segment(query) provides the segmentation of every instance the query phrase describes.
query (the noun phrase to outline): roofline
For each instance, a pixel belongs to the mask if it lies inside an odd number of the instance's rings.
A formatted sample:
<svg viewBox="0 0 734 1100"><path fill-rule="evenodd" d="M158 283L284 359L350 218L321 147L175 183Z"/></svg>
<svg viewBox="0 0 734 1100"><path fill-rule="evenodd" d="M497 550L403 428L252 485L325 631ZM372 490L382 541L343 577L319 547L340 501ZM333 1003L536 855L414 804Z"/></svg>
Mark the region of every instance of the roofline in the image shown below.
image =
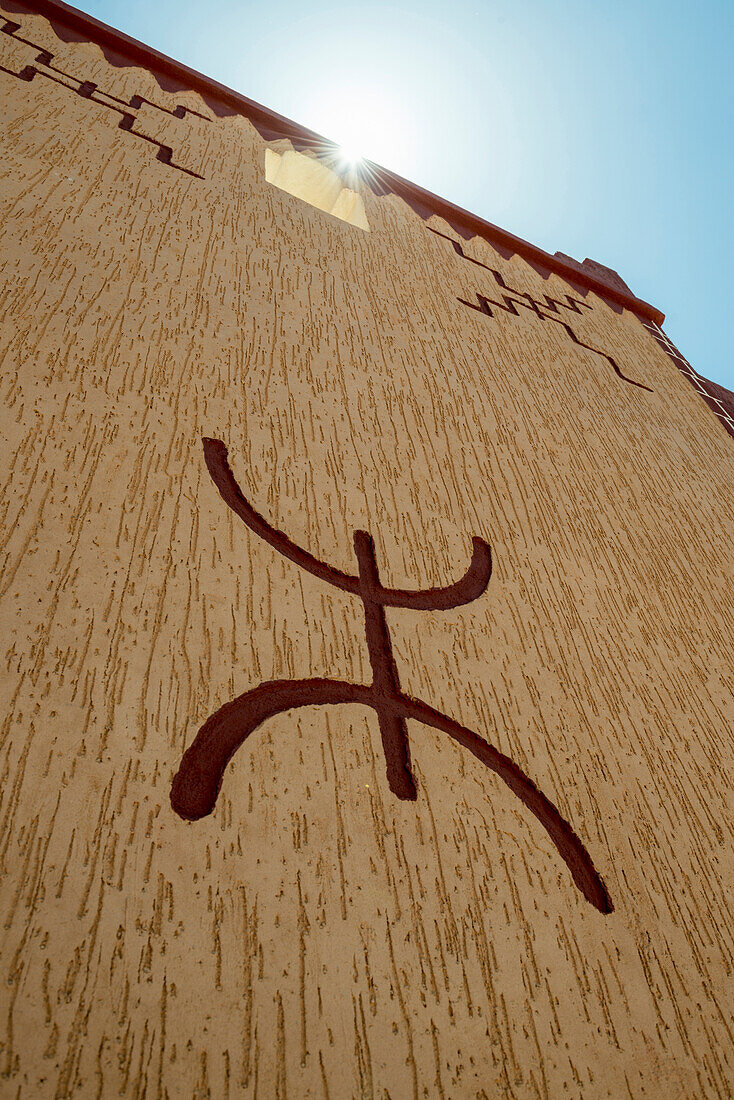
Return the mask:
<svg viewBox="0 0 734 1100"><path fill-rule="evenodd" d="M84 40L92 42L157 75L180 84L182 89L191 89L276 134L310 146L317 145L333 147L333 142L212 79L59 0L4 0L5 9L30 11L39 14ZM532 265L557 274L573 285L593 291L609 303L629 310L642 319L661 325L665 315L654 306L585 269L585 265L550 253L438 196L376 164L374 168L382 190L399 195L412 205L442 217L460 231L483 238L492 244L521 256Z"/></svg>

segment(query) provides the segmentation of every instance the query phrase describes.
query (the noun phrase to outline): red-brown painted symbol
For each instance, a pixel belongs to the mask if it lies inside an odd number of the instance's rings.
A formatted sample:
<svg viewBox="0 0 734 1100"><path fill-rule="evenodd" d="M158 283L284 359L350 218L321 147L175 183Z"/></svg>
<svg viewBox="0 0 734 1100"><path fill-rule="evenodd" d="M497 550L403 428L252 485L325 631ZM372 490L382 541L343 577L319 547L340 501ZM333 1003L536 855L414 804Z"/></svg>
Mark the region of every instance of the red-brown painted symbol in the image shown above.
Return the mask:
<svg viewBox="0 0 734 1100"><path fill-rule="evenodd" d="M253 531L284 556L322 580L361 598L364 609L368 650L373 674L372 684L363 685L326 678L267 681L224 705L204 723L182 760L172 785L171 804L178 815L192 821L213 812L228 762L250 734L268 718L297 707L359 703L375 710L380 728L390 789L402 800L416 800L416 784L411 771L407 718L444 732L496 773L546 829L584 898L605 914L614 908L606 888L581 840L547 797L513 761L463 725L401 691L384 607L400 607L415 610L445 610L473 601L485 592L492 570L491 550L484 540L474 537L471 564L462 578L451 586L415 591L387 588L380 583L373 539L367 532L357 531L354 536L358 575L347 574L324 564L274 528L247 502L228 465L226 445L217 439L203 439L205 460L215 485L226 504Z"/></svg>

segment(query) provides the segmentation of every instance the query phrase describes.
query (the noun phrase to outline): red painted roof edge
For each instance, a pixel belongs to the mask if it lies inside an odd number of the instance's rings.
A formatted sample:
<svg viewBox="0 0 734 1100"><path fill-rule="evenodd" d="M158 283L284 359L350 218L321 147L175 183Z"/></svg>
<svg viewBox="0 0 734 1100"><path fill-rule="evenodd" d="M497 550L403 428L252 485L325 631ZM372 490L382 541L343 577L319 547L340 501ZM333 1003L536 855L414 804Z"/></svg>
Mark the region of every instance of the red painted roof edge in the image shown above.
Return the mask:
<svg viewBox="0 0 734 1100"><path fill-rule="evenodd" d="M172 80L201 94L204 98L217 100L233 111L282 135L310 145L317 144L333 147L333 143L310 130L261 105L241 94L59 0L6 0L6 9L16 10L22 7L38 14L88 40L121 55L133 63ZM592 274L580 263L574 263L549 253L380 166L374 165L381 187L402 197L410 203L429 209L453 225L523 257L531 263L559 275L574 285L587 288L605 299L631 311L641 318L661 325L665 315L652 305Z"/></svg>

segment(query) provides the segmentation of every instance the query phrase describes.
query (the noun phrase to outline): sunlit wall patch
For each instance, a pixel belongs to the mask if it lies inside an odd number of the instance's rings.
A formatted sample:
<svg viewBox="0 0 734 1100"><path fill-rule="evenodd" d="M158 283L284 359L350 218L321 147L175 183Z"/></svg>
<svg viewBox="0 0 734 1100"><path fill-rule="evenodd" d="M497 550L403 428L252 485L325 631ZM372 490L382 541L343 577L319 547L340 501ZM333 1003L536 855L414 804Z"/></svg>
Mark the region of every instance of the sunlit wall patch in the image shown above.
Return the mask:
<svg viewBox="0 0 734 1100"><path fill-rule="evenodd" d="M358 192L346 186L338 172L329 167L315 156L289 150L279 153L268 147L265 152L265 173L267 182L327 213L361 229L370 231L362 197Z"/></svg>

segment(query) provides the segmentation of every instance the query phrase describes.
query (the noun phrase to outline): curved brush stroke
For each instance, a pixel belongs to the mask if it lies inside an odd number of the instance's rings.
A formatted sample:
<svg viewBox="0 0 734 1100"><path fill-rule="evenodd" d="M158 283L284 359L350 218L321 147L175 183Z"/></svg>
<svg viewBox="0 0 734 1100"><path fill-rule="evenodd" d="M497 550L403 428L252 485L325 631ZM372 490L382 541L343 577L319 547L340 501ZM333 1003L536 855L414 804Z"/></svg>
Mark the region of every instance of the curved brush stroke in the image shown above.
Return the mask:
<svg viewBox="0 0 734 1100"><path fill-rule="evenodd" d="M172 785L171 804L178 815L187 820L197 820L211 813L216 803L226 767L233 755L255 729L270 717L299 707L359 703L377 710L374 688L331 679L277 680L262 684L223 706L205 722L191 746L186 751ZM402 694L380 698L378 707L389 709L396 718L411 719L445 732L498 775L542 825L567 866L576 885L586 899L603 914L613 912L613 905L605 885L584 845L550 800L543 794L517 764L471 730L423 703Z"/></svg>
<svg viewBox="0 0 734 1100"><path fill-rule="evenodd" d="M223 500L243 521L251 530L284 556L320 579L352 594L360 595L360 577L345 573L320 561L270 524L248 502L234 477L228 462L227 446L219 440L204 437L203 442L206 465ZM380 586L374 598L383 605L418 610L445 610L473 601L484 592L491 576L492 562L490 547L483 539L474 537L471 562L464 576L452 585L414 592Z"/></svg>

